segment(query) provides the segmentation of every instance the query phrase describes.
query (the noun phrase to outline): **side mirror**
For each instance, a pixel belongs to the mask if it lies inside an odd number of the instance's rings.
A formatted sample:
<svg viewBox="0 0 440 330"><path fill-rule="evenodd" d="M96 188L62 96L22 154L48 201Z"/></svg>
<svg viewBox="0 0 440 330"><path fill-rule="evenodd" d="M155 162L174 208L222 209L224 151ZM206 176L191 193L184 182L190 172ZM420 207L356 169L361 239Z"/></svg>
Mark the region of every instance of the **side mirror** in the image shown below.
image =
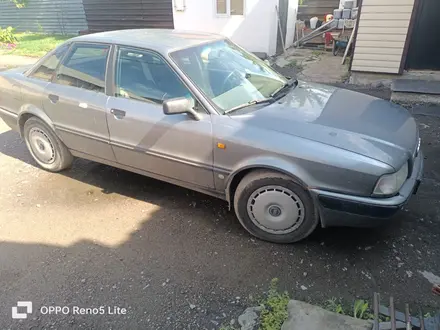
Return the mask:
<svg viewBox="0 0 440 330"><path fill-rule="evenodd" d="M182 97L183 98L176 98L167 100L163 102L163 113L166 115L182 114L186 113L191 115L195 120L200 120L200 115L193 109L195 105L195 103L194 99Z"/></svg>

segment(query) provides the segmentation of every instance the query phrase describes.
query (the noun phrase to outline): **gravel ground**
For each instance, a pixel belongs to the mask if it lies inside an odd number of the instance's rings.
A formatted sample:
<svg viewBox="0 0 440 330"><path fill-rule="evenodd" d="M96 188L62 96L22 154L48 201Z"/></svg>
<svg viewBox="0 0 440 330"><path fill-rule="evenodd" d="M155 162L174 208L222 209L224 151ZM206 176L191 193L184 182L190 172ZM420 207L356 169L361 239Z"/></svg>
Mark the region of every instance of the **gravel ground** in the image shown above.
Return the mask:
<svg viewBox="0 0 440 330"><path fill-rule="evenodd" d="M107 166L77 159L72 169L57 175L40 170L32 160L18 134L9 130L4 123L0 123L0 286L0 329L92 329L217 329L222 323L227 324L266 289L271 279L278 276L282 289L288 289L292 297L318 303L335 296L350 301L357 297L370 298L375 290L381 292L383 296L394 295L400 308L404 302L421 305L428 309L440 309L440 299L430 294L431 282L440 277L440 201L438 197L440 192L440 117L434 115L440 108L418 108L416 116L420 126L426 160L426 178L418 193L396 220L383 228L372 230L350 229L320 229L305 241L294 245L276 245L253 239L240 226L224 202L181 188ZM33 313L25 320L11 320L11 307L24 300L33 301ZM74 315L74 307L105 307L103 315ZM43 315L44 306L69 306L69 314ZM113 313L117 307L126 309L126 315L108 315L108 306Z"/></svg>

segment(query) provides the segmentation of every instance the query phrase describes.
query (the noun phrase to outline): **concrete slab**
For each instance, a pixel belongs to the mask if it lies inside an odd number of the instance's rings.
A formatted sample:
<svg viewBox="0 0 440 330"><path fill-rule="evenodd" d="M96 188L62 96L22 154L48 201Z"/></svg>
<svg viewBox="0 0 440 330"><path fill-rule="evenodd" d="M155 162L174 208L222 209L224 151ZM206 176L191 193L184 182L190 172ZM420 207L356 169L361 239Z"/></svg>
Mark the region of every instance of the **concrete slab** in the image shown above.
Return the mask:
<svg viewBox="0 0 440 330"><path fill-rule="evenodd" d="M280 330L359 330L372 330L373 326L372 322L363 320L356 319L351 317L330 312L319 307L305 303L305 302L295 300L291 300L288 305L289 316Z"/></svg>
<svg viewBox="0 0 440 330"><path fill-rule="evenodd" d="M382 87L388 88L391 87L392 81L399 76L390 74L382 74L362 72L352 72L349 79L349 83L351 84L365 86L369 86L377 88Z"/></svg>
<svg viewBox="0 0 440 330"><path fill-rule="evenodd" d="M436 80L402 79L397 79L392 82L391 89L394 92L405 92L412 93L429 94L440 95L440 81Z"/></svg>
<svg viewBox="0 0 440 330"><path fill-rule="evenodd" d="M395 103L406 105L413 105L417 104L430 105L440 105L440 95L426 94L413 93L401 92L393 92L391 95L391 101Z"/></svg>
<svg viewBox="0 0 440 330"><path fill-rule="evenodd" d="M289 76L294 76L301 80L328 84L345 82L349 76L348 71L348 65L341 65L341 56L334 56L329 52L318 50L304 49L290 48L287 52L288 56L279 56L275 62L278 67L282 68L280 72Z"/></svg>

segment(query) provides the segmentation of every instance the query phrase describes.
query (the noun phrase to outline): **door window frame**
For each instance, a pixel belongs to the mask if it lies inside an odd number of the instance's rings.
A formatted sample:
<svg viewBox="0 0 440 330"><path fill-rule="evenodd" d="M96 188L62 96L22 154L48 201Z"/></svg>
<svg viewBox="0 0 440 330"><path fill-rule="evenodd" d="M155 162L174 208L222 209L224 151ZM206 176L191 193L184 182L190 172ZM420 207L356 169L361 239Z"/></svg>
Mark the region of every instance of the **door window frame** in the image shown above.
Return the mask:
<svg viewBox="0 0 440 330"><path fill-rule="evenodd" d="M107 83L108 75L109 63L111 56L113 52L114 45L109 43L103 42L76 41L71 43L69 49L64 55L62 59L58 64L50 82L50 83L62 86L70 87L85 91L94 92L87 89L57 83L56 78L58 74L61 64L64 65L67 60L72 53L73 49L78 45L92 45L107 46L109 47L106 62L105 68L104 83L104 92L95 92L108 95L107 91L108 89Z"/></svg>
<svg viewBox="0 0 440 330"><path fill-rule="evenodd" d="M60 65L69 53L73 44L73 42L69 41L65 43L61 45L60 45L45 55L39 60L35 64L35 65L25 72L25 76L29 78L45 81L48 83L51 83ZM67 44L67 46L68 46L66 51L60 59L52 75L51 79L47 81L45 80L36 78L32 76L43 64L46 60L50 58L56 51L58 48Z"/></svg>
<svg viewBox="0 0 440 330"><path fill-rule="evenodd" d="M192 88L183 80L181 76L173 67L170 63L163 55L156 51L152 49L148 48L144 48L120 44L115 44L109 57L108 58L108 65L106 75L106 91L108 96L118 98L122 98L116 96L117 87L116 86L116 72L117 68L118 52L120 48L127 49L132 49L133 51L137 51L146 52L158 57L162 60L180 81L183 85L188 91L191 95L191 96L199 106L201 112L205 114L211 114L204 105L194 93ZM161 108L163 106L158 104ZM137 100L139 102L143 102L138 100Z"/></svg>

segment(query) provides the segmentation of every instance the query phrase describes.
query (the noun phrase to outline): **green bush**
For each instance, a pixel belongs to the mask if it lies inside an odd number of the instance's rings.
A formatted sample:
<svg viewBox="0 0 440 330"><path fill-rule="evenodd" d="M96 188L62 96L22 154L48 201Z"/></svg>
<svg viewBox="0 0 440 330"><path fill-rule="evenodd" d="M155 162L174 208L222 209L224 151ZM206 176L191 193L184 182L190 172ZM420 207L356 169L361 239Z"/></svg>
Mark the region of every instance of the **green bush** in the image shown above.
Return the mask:
<svg viewBox="0 0 440 330"><path fill-rule="evenodd" d="M8 28L2 29L0 26L0 41L1 43L5 43L12 44L17 42L17 39L15 35L15 29L10 26L6 27Z"/></svg>

